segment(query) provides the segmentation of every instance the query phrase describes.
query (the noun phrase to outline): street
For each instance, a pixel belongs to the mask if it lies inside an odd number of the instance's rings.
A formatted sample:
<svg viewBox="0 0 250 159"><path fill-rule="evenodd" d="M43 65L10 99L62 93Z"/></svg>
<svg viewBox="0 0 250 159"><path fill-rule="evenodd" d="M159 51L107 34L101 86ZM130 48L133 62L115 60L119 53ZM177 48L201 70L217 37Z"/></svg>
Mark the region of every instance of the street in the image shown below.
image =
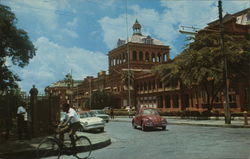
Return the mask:
<svg viewBox="0 0 250 159"><path fill-rule="evenodd" d="M250 159L250 129L238 128L222 128L214 127L170 125L167 127L167 131L155 130L151 130L144 132L139 129L133 129L130 122L111 122L106 124L105 131L111 138L112 144L104 148L92 152L91 158L96 159L185 159ZM72 156L63 156L60 158L75 158Z"/></svg>

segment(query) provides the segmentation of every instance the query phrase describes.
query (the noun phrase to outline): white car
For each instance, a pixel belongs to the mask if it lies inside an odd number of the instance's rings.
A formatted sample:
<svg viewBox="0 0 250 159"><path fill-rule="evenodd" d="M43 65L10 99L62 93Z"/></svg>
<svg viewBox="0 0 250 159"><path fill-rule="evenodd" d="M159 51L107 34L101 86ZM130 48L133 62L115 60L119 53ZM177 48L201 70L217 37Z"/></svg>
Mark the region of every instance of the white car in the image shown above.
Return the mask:
<svg viewBox="0 0 250 159"><path fill-rule="evenodd" d="M98 129L102 132L104 131L105 123L105 121L101 118L95 116L89 112L84 112L85 111L81 112L78 112L80 118L80 122L83 127L83 131L94 130Z"/></svg>
<svg viewBox="0 0 250 159"><path fill-rule="evenodd" d="M94 116L102 118L102 119L108 123L110 118L111 117L102 110L92 110L90 111L91 115L95 115Z"/></svg>

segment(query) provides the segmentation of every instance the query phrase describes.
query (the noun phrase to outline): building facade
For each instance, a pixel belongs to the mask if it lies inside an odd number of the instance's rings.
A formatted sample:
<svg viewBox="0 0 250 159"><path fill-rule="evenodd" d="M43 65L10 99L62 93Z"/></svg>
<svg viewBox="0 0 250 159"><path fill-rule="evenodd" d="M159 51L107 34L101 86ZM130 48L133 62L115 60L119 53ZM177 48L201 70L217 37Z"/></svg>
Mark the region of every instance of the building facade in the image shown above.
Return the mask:
<svg viewBox="0 0 250 159"><path fill-rule="evenodd" d="M102 71L98 73L97 77L88 76L83 81L73 88L73 102L83 109L85 108L85 102L90 98L92 93L97 90L105 90L113 92L116 96L118 102L117 109L128 105L138 107L153 107L160 108L166 111L172 112L176 112L185 110L202 112L207 110L206 102L207 98L206 93L201 90L199 85L195 85L191 88L181 89L178 81L173 82L172 84L166 85L157 77L151 72L153 66L161 65L170 62L170 47L165 45L160 41L150 36L142 35L140 23L136 20L133 26L133 34L127 41L119 39L118 38L117 47L108 52L108 61L109 65L108 72ZM234 14L227 14L223 19L225 33L230 34L243 35L249 38L250 36L250 8L247 9ZM249 78L241 81L233 82L230 83L229 94L230 105L232 111L237 112L245 110L250 110L249 101ZM204 32L219 31L219 22L217 19L216 21L209 23L208 26L198 32ZM219 93L214 102L214 109L223 112L223 93Z"/></svg>

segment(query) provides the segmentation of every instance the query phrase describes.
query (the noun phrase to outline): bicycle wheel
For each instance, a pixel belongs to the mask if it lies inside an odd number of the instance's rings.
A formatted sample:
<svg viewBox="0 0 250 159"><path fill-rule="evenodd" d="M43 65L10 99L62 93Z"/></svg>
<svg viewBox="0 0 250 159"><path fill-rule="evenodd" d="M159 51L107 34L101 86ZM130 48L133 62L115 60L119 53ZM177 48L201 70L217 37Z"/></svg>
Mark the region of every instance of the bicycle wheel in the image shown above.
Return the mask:
<svg viewBox="0 0 250 159"><path fill-rule="evenodd" d="M77 157L79 159L86 159L91 155L92 149L92 145L90 140L88 140L90 139L84 136L79 136L81 137L77 137L75 141L76 142L76 146L75 148L76 152L75 157Z"/></svg>
<svg viewBox="0 0 250 159"><path fill-rule="evenodd" d="M59 159L59 158L61 154L61 150L58 144L57 143L57 142L50 138L45 138L38 146L36 151L38 159L39 158L40 158L52 156L58 159Z"/></svg>

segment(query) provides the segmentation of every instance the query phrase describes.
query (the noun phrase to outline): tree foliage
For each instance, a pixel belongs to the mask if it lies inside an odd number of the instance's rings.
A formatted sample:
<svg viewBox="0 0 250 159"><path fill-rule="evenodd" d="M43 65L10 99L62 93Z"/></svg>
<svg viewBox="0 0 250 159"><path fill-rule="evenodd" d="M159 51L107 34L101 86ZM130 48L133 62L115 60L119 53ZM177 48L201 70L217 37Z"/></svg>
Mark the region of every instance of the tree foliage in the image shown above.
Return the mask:
<svg viewBox="0 0 250 159"><path fill-rule="evenodd" d="M183 52L170 62L164 65L155 67L154 72L166 83L177 80L186 87L190 88L196 85L200 86L206 93L208 98L207 103L210 110L214 99L219 91L221 91L223 87L224 58L227 58L229 74L229 79L234 80L245 79L249 79L249 69L250 61L249 63L250 51L250 41L243 36L235 35L225 35L224 38L225 50L222 54L221 47L220 38L218 34L210 34L202 33L197 35L193 38L193 42L191 42Z"/></svg>
<svg viewBox="0 0 250 159"><path fill-rule="evenodd" d="M14 73L12 71L8 65L7 64L6 60L11 60L12 64L18 66L22 68L28 64L30 59L34 57L36 49L30 40L27 34L23 29L19 29L15 26L17 21L14 13L12 13L9 7L2 5L0 5L0 90L4 91L12 88L16 88L17 86L16 81L20 81L20 78Z"/></svg>
<svg viewBox="0 0 250 159"><path fill-rule="evenodd" d="M130 70L128 71L123 71L121 74L121 79L123 84L127 86L128 86L129 82L131 86L132 85L134 84L134 72Z"/></svg>
<svg viewBox="0 0 250 159"><path fill-rule="evenodd" d="M91 99L91 109L103 109L105 107L113 107L113 108L117 106L115 95L113 93L103 90L98 90L94 92L93 92L90 99L89 98L86 103L85 106L89 108L90 108L90 101Z"/></svg>

